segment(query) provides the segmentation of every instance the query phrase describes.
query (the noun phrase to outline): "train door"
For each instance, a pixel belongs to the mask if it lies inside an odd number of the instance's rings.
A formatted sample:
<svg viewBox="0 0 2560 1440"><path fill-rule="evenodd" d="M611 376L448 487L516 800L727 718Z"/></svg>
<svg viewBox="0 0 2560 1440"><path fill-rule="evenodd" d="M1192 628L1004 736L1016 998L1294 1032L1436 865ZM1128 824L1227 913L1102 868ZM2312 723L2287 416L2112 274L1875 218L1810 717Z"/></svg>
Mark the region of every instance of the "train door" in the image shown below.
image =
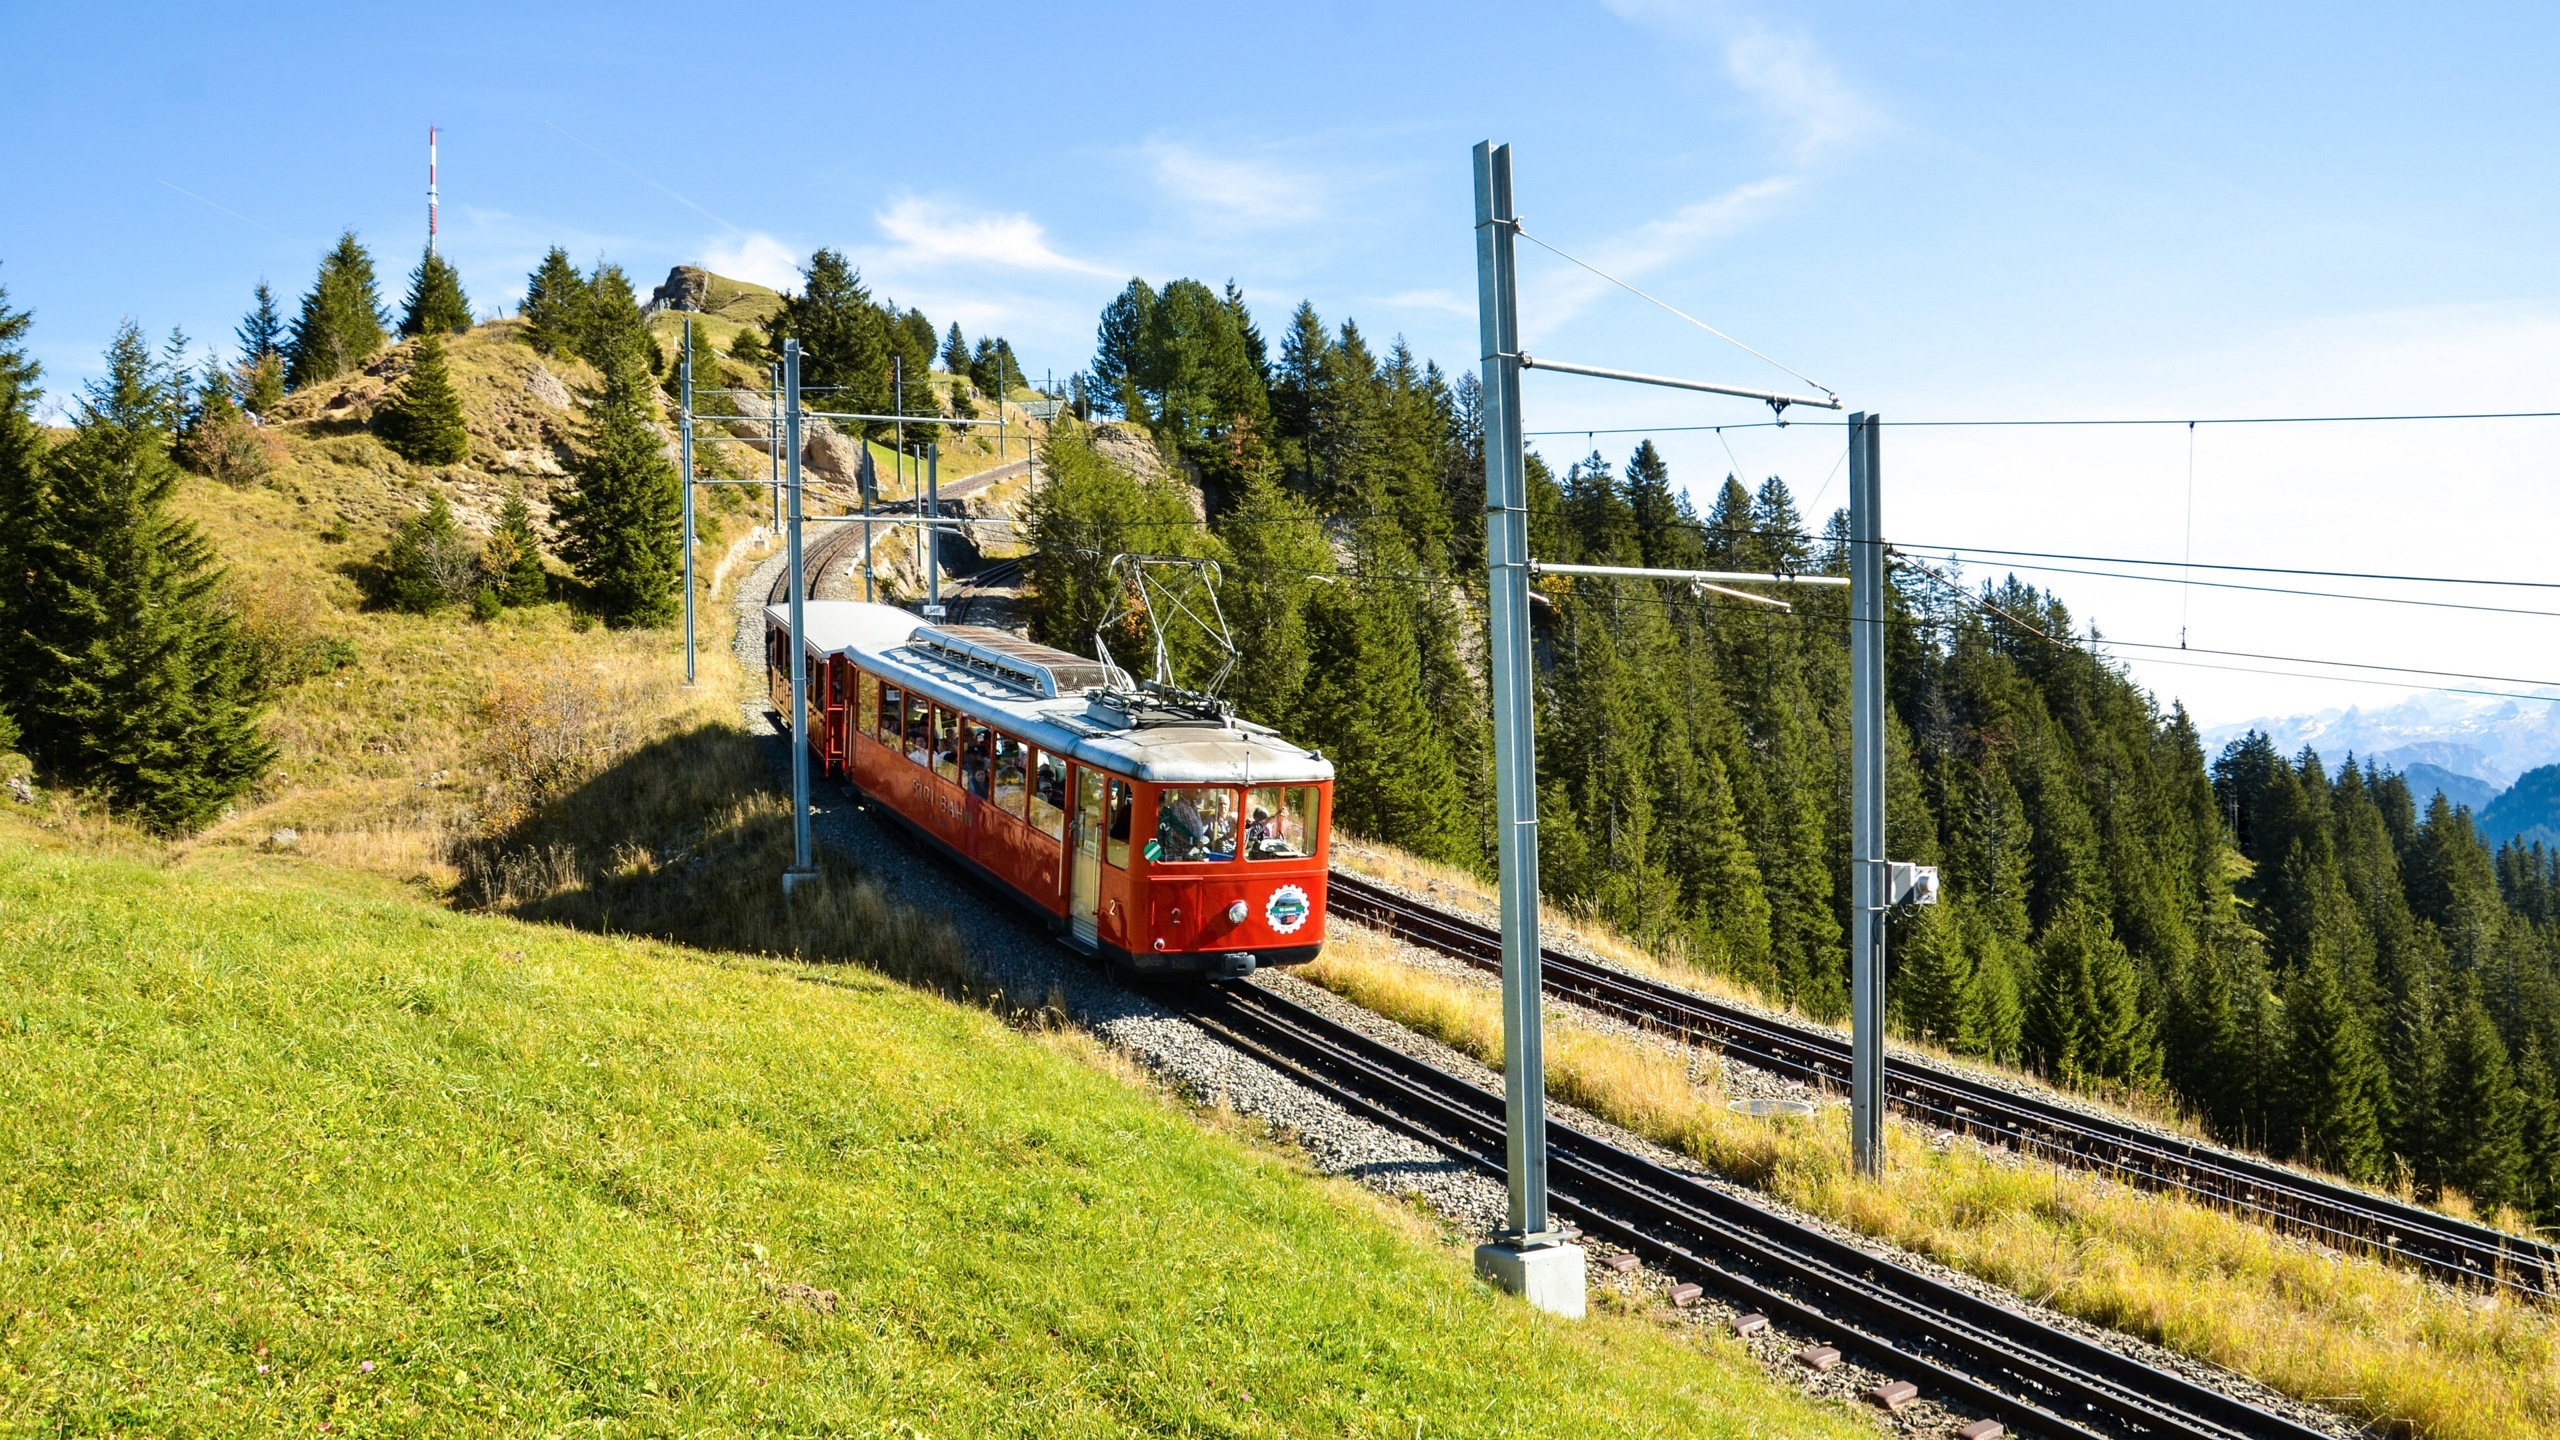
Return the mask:
<svg viewBox="0 0 2560 1440"><path fill-rule="evenodd" d="M1103 776L1090 768L1076 770L1076 803L1073 822L1074 845L1071 856L1070 917L1074 937L1089 946L1098 940L1097 915L1100 885L1101 848L1106 822Z"/></svg>
<svg viewBox="0 0 2560 1440"><path fill-rule="evenodd" d="M825 715L825 756L828 770L848 775L851 771L850 745L847 730L847 703L851 686L849 663L839 656L829 656L822 672Z"/></svg>

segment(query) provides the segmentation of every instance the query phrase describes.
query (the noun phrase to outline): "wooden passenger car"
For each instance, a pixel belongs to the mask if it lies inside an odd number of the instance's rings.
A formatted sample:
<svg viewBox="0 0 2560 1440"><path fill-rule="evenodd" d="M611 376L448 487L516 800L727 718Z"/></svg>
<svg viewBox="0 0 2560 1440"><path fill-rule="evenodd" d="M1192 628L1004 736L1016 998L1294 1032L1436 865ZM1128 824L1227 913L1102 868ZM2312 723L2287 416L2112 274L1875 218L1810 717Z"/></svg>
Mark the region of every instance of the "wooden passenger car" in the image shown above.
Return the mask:
<svg viewBox="0 0 2560 1440"><path fill-rule="evenodd" d="M845 601L804 601L808 713L797 729L824 773L844 777L945 853L1040 912L1070 943L1135 970L1232 976L1313 959L1322 946L1332 763L1267 729L1193 702L1111 687L1100 663L983 627L926 625L897 607ZM775 711L790 713L788 609L767 607L767 661Z"/></svg>

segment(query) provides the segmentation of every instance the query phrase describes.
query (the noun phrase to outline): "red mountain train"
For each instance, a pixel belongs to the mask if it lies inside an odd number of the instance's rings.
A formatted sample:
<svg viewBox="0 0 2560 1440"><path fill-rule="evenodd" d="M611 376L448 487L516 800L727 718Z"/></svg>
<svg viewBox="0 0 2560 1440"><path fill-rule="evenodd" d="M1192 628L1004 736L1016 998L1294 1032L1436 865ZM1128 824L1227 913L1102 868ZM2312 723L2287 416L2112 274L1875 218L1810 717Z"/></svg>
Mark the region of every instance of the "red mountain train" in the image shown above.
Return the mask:
<svg viewBox="0 0 2560 1440"><path fill-rule="evenodd" d="M943 851L1040 912L1069 943L1134 970L1229 977L1314 959L1323 942L1331 762L1263 728L1183 697L1113 686L1103 664L984 627L924 625L904 609L858 602L805 601L808 717L800 730L823 773L842 775ZM790 713L788 608L767 608L768 674L776 713Z"/></svg>

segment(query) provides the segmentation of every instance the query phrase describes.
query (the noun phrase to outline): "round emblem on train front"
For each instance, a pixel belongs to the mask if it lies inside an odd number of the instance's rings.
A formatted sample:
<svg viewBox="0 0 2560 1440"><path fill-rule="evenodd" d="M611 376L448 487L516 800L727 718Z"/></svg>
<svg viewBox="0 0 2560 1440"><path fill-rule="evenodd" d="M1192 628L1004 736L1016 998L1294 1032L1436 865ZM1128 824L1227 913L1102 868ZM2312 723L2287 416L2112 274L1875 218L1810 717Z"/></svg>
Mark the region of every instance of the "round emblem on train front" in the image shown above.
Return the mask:
<svg viewBox="0 0 2560 1440"><path fill-rule="evenodd" d="M1283 934L1294 933L1308 921L1312 907L1306 892L1295 884L1285 884L1276 889L1267 903L1264 912L1269 923L1276 932Z"/></svg>

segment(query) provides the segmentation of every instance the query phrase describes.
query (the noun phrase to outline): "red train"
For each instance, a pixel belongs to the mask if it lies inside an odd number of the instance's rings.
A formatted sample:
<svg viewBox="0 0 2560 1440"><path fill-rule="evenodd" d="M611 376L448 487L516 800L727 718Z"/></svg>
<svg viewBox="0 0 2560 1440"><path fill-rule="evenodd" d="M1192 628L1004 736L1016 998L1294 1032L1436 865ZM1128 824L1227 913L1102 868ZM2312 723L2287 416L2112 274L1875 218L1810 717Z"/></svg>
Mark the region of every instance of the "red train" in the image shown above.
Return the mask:
<svg viewBox="0 0 2560 1440"><path fill-rule="evenodd" d="M1103 664L984 627L928 625L898 607L846 601L804 601L808 715L799 729L823 773L841 775L942 851L1035 909L1071 944L1132 970L1229 977L1314 959L1324 939L1331 762L1197 698L1119 684ZM766 609L769 680L776 713L790 713L788 608Z"/></svg>

